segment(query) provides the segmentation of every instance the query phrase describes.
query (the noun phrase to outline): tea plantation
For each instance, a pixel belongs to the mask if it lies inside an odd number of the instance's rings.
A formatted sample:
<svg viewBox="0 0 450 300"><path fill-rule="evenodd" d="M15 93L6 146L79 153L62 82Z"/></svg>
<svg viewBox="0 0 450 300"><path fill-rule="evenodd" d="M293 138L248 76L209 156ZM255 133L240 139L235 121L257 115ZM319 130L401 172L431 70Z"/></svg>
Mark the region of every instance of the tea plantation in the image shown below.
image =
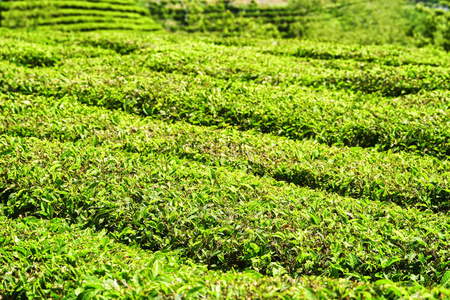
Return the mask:
<svg viewBox="0 0 450 300"><path fill-rule="evenodd" d="M135 0L86 0L82 1L64 0L2 0L0 6L2 23L0 27L13 28L37 28L41 31L46 29L68 31L91 31L99 29L111 29L151 31L160 30L161 26L155 23L149 16L148 10L141 6L139 6Z"/></svg>
<svg viewBox="0 0 450 300"><path fill-rule="evenodd" d="M2 29L0 41L0 299L178 299L189 298L228 299L429 299L450 297L450 116L450 55L437 50L387 46L351 46L292 40L226 38L212 35L124 32L71 33L43 31L29 32Z"/></svg>

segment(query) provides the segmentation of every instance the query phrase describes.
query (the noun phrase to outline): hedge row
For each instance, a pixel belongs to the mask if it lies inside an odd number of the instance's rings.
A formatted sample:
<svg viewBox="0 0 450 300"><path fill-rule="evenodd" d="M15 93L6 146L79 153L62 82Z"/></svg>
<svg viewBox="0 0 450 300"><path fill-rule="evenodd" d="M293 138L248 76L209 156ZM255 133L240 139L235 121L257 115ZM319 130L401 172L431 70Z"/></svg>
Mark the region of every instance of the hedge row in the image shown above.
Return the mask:
<svg viewBox="0 0 450 300"><path fill-rule="evenodd" d="M178 55L176 50L161 52L155 49L152 54L134 54L127 57L111 56L83 59L58 57L63 63L57 69L28 69L1 63L0 90L5 93L16 92L61 98L73 96L88 104L104 106L173 121L184 120L195 125L216 126L234 126L241 130L254 130L288 137L295 140L312 139L329 145L338 144L363 147L376 147L380 150L410 151L442 157L450 155L448 117L445 111L448 107L445 90L402 96L395 99L383 97L378 93L366 95L346 89L349 82L343 79L333 88L326 88L332 79L321 73L317 75L317 67L307 67L311 70L298 75L297 82L307 86L289 85L275 86L267 83L236 79L248 75L234 72L241 63L217 66L200 65L196 62L180 63L184 58L179 55L178 62L172 58ZM26 60L16 59L15 54L4 54L12 61L32 63L35 52L37 64L42 64L40 52L31 50ZM218 73L217 68L234 75L229 79L218 78L204 74L211 70L210 74ZM428 85L427 80L434 81L437 85L441 79L437 75L426 80L414 79L418 86ZM124 44L125 49L135 50L138 46L134 44ZM383 80L395 82L394 77L401 78L397 73ZM356 77L355 87L364 88L356 82L363 81L365 77ZM113 42L106 42L107 47L122 46ZM280 73L279 77L288 78L290 73ZM88 41L88 43L102 45L102 41ZM269 74L256 77L270 78ZM394 84L404 85L408 80ZM377 84L369 80L368 85Z"/></svg>
<svg viewBox="0 0 450 300"><path fill-rule="evenodd" d="M319 188L353 197L366 197L375 201L389 201L404 205L413 205L437 210L448 209L450 197L449 181L450 169L448 161L402 153L386 153L357 148L328 147L313 141L298 142L265 134L251 133L244 133L232 130L217 130L185 124L169 124L98 108L77 104L71 99L59 100L31 97L11 97L13 98L0 100L4 120L0 127L0 133L16 136L53 139L69 142L84 139L96 144L111 143L126 151L144 154L164 153L186 159L193 160L213 166L218 165L235 168L261 176L266 175L281 180L312 188Z"/></svg>
<svg viewBox="0 0 450 300"><path fill-rule="evenodd" d="M233 298L267 298L294 299L313 298L317 299L342 298L352 299L386 297L444 297L449 295L449 290L444 287L428 290L418 285L409 286L384 280L371 284L356 284L349 280L344 281L322 278L303 278L295 280L286 276L282 277L274 277L262 276L258 273L249 271L243 273L231 272L226 273L210 271L204 266L188 263L180 258L176 253L158 252L153 254L135 247L131 247L115 242L103 232L97 232L77 226L71 226L62 219L44 220L25 218L12 221L0 217L0 253L0 274L3 279L0 284L0 295L6 298L57 299L62 297L66 299L95 298L145 299L149 297L180 298L208 298L212 299Z"/></svg>

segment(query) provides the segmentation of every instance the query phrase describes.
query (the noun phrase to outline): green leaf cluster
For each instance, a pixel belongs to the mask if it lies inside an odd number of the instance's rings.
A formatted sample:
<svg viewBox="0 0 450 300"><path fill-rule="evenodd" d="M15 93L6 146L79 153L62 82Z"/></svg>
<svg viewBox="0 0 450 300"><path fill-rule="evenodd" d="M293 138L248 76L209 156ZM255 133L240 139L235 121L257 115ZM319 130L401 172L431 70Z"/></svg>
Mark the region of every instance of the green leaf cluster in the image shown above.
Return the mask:
<svg viewBox="0 0 450 300"><path fill-rule="evenodd" d="M440 298L449 297L449 220L448 105L448 61L442 52L394 47L363 47L268 39L247 41L238 38L220 39L216 36L189 36L174 34L85 33L79 34L49 32L40 34L2 30L0 53L0 274L0 296L4 298L128 299L159 298L284 298L353 299Z"/></svg>

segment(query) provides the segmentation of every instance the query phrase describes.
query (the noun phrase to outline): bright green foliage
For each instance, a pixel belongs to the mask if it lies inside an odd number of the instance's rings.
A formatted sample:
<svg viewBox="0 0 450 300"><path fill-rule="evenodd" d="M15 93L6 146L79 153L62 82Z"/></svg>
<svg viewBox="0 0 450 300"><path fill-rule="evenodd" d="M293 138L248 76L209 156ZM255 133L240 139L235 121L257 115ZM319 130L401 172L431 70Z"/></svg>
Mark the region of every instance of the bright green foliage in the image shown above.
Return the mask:
<svg viewBox="0 0 450 300"><path fill-rule="evenodd" d="M354 44L379 44L377 45L390 44L416 45L418 38L411 36L410 32L413 25L422 16L416 12L412 1L402 0L381 0L371 1L337 0L325 2L331 3L335 2L335 8L326 9L319 14L311 15L306 21L307 28L306 33L306 38L324 41Z"/></svg>
<svg viewBox="0 0 450 300"><path fill-rule="evenodd" d="M5 298L121 298L138 299L158 296L172 298L390 298L441 298L449 296L449 181L448 56L441 51L388 47L341 46L300 41L223 39L205 36L92 33L77 34L49 32L42 34L3 30L0 51L0 272L0 295Z"/></svg>
<svg viewBox="0 0 450 300"><path fill-rule="evenodd" d="M425 15L424 19L416 27L414 32L417 36L423 40L420 41L424 44L431 44L434 46L440 47L446 50L446 51L450 51L450 13L448 10L450 3L449 1L439 1L439 3L432 3L435 5L429 6L425 6L421 4L417 6L417 10Z"/></svg>
<svg viewBox="0 0 450 300"><path fill-rule="evenodd" d="M416 6L417 0L382 0L366 1L344 0L289 0L287 5L278 5L272 6L258 5L243 6L237 1L229 1L231 5L226 5L211 4L215 1L166 1L150 0L150 8L152 15L162 23L169 30L206 31L213 31L225 36L244 36L248 37L263 36L298 38L306 38L324 42L334 42L352 44L376 44L380 45L389 44L426 46L431 45L446 49L449 41L448 30L448 17L445 17L445 3L436 11L437 1L425 1L426 6L420 5Z"/></svg>
<svg viewBox="0 0 450 300"><path fill-rule="evenodd" d="M40 31L51 26L52 29L58 29L68 31L90 31L100 29L111 29L144 30L151 31L161 29L148 15L148 11L143 7L137 5L136 1L132 0L97 0L75 1L45 0L2 0L1 7L3 16L2 25L8 28L16 28L20 27L35 28L39 28Z"/></svg>
<svg viewBox="0 0 450 300"><path fill-rule="evenodd" d="M6 124L0 125L1 132L24 137L51 138L68 141L93 139L93 143L108 143L112 136L120 137L115 141L117 147L131 152L148 153L166 153L212 165L234 166L257 175L269 175L278 179L313 188L319 187L338 193L357 197L365 196L375 200L386 200L401 203L411 203L432 206L436 210L447 208L449 199L448 184L448 174L450 170L448 163L432 158L406 154L381 153L362 149L323 146L313 141L294 142L290 140L266 135L242 133L231 130L212 130L202 127L190 126L186 124L173 125L152 121L146 118L134 118L127 115L114 114L107 110L74 105L72 100L63 99L52 106L53 100L26 97L21 100L0 100ZM94 128L101 128L100 132L93 133Z"/></svg>
<svg viewBox="0 0 450 300"><path fill-rule="evenodd" d="M91 45L129 55L126 60L122 56L112 55L96 57L100 50L96 49L87 59L75 58L81 50L73 45L73 39L46 47L46 52L33 50L36 46L25 43L18 51L16 37L5 41L2 56L13 64L0 64L0 90L4 92L16 92L61 98L71 95L85 103L123 109L135 113L174 121L183 120L196 125L228 127L234 126L242 130L253 129L260 132L284 136L294 139L312 138L322 143L364 147L375 147L381 150L407 150L443 157L450 154L449 141L448 103L446 99L450 83L447 67L441 67L443 54L416 50L424 62L410 63L415 52L404 55L398 50L389 58L373 59L374 54L367 55L364 53L380 51L383 56L386 50L373 47L354 52L353 48L310 51L301 43L294 47L301 55L291 54L283 42L279 47L248 46L238 52L239 48L192 41L189 47L181 47L184 37L175 41L165 40L161 37L145 38L139 41L106 41L95 34L75 43ZM47 65L43 58L57 65L59 69L23 68L32 65ZM329 56L337 52L343 59L331 60ZM67 48L60 43L69 43Z"/></svg>
<svg viewBox="0 0 450 300"><path fill-rule="evenodd" d="M42 142L34 138L19 138L3 137L1 173L3 177L2 186L7 187L8 200L3 214L13 217L23 214L33 214L51 218L68 216L74 221L98 228L107 228L117 239L129 243L134 241L152 250L170 249L182 251L184 255L215 268L253 268L265 273L273 273L275 268L281 267L291 274L331 275L330 265L348 276L362 279L386 277L397 280L413 279L432 283L446 267L447 252L438 250L447 247L446 236L449 225L447 220L432 214L371 201L342 198L278 183L269 177L258 178L240 170L253 171L254 161L267 161L265 168L269 174L272 165L279 164L284 160L271 162L270 158L289 154L289 142L274 138L271 142L278 155L265 148L264 142L257 147L254 137L232 132L200 132L193 128L169 126L159 123L142 123L134 118L60 101L46 112L38 111L32 118L33 105L28 99L23 105L10 107L4 102L6 128L2 131L13 136L28 136L53 138L64 142ZM386 160L379 156L360 159L358 153L350 152L358 169L341 170L348 162L341 161L341 167L334 183L328 175L330 185L346 188L344 182L346 173L361 172L375 163L366 176L380 177L384 174L375 170L387 165L393 170L400 157L391 156ZM409 183L404 182L406 168L422 169L412 160L405 163L405 169L391 175L391 180L398 178L403 181L383 184L411 186L415 181L412 176ZM384 240L394 232L398 234L397 247L389 243L376 247L370 241ZM429 262L430 270L420 268L420 257L411 256L416 246ZM333 151L315 148L306 151L333 159ZM378 190L359 174L366 183L365 190L373 191L373 197L382 195L383 190ZM291 170L286 165L279 168L286 175L297 172L306 177L307 171ZM318 157L308 163L323 170L323 161ZM305 163L308 157L297 157L290 164ZM339 252L356 251L352 256L339 258ZM324 251L319 254L307 250L320 248ZM24 116L23 120L16 119L15 111ZM185 158L191 158L208 163L202 164ZM424 255L429 251L438 257ZM299 149L312 146L299 144ZM174 138L183 142L174 145ZM349 188L359 188L354 182ZM322 238L311 239L314 234ZM298 184L315 184L306 181ZM415 277L425 273L425 278ZM222 163L220 168L214 161Z"/></svg>
<svg viewBox="0 0 450 300"><path fill-rule="evenodd" d="M234 271L225 273L210 271L205 267L182 259L175 252L159 252L153 253L118 243L108 237L105 231L97 232L72 225L60 219L47 220L38 220L34 218L13 221L0 218L0 275L2 279L0 286L0 292L2 296L14 298L73 299L146 299L160 296L166 298L207 298L214 299L231 298L242 299L267 298L298 299L377 298L413 295L423 297L436 297L449 295L450 291L444 288L428 291L419 285L407 286L386 280L380 280L372 284L356 284L351 281L335 280L315 277L294 279L287 276L267 277L253 271L238 273Z"/></svg>

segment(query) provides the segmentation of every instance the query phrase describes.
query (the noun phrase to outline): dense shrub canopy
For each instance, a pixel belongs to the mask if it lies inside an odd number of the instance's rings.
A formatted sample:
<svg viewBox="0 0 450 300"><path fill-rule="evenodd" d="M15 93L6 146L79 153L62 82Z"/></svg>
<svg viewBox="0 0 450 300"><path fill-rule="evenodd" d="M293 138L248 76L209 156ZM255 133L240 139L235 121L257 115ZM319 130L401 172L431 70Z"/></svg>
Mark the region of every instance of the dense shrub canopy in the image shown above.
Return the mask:
<svg viewBox="0 0 450 300"><path fill-rule="evenodd" d="M82 1L60 0L4 0L0 2L3 16L2 25L8 28L18 28L22 27L33 28L39 27L39 31L45 28L57 29L69 31L88 31L100 29L116 29L145 30L150 31L160 29L148 15L148 10L138 5L136 1L132 0L86 0Z"/></svg>
<svg viewBox="0 0 450 300"><path fill-rule="evenodd" d="M450 184L449 55L440 49L387 46L342 45L290 39L248 38L235 36L111 31L83 33L9 30L0 30L0 279L0 297L7 299L65 298L69 299L222 298L349 299L444 298L450 296L449 231Z"/></svg>

